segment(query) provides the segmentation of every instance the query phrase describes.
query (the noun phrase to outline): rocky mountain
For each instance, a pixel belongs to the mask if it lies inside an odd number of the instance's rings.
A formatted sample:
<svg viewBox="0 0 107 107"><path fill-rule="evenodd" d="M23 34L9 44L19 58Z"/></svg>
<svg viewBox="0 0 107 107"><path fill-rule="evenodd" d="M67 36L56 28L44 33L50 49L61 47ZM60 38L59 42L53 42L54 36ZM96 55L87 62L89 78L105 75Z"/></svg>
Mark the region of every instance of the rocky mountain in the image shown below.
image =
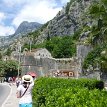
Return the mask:
<svg viewBox="0 0 107 107"><path fill-rule="evenodd" d="M35 22L33 22L23 21L19 26L13 35L10 35L10 38L17 38L23 35L25 35L30 32L32 32L36 30L42 26L42 24Z"/></svg>
<svg viewBox="0 0 107 107"><path fill-rule="evenodd" d="M58 14L51 20L47 23L42 26L42 25L36 22L29 22L25 21L21 23L14 34L9 36L9 41L13 41L15 39L19 38L21 34L22 37L24 35L25 37L27 33L32 32L36 30L41 27L40 32L39 30L40 34L37 39L36 43L44 42L42 41L48 37L48 36L50 37L55 36L59 36L70 35L74 34L75 30L76 32L80 26L84 24L89 24L91 23L87 22L84 23L85 20L83 16L84 16L84 14L85 10L89 7L92 2L96 0L70 0L70 2L68 2L66 6L64 6L62 10L58 12ZM85 17L86 19L86 16Z"/></svg>
<svg viewBox="0 0 107 107"><path fill-rule="evenodd" d="M41 23L40 25L37 23L34 24L34 22L32 23L31 21L30 23L25 21L21 23L17 30L16 31L14 35L9 36L10 40L18 38L21 35L25 34L25 37L28 32L31 32L37 29L36 25L39 25L38 29L40 27L42 28L39 31L39 35L37 37L39 38L35 38L36 43L40 43L44 41L47 37L58 36L70 35L74 34L74 32L78 30L80 27L85 25L90 24L91 21L90 20L86 15L87 14L84 14L87 8L95 1L97 0L70 0L70 2L68 2L66 6L64 6L62 10L58 12L58 14L51 20L45 24L41 27Z"/></svg>
<svg viewBox="0 0 107 107"><path fill-rule="evenodd" d="M38 28L42 26L42 24L35 22L31 22L25 21L21 23L15 32L16 33L13 35L17 35L21 33L21 34L25 34L33 31L38 29Z"/></svg>
<svg viewBox="0 0 107 107"><path fill-rule="evenodd" d="M90 19L87 21L88 17L84 14L86 10L92 3L93 2L97 0L70 0L70 2L68 2L66 6L64 6L62 10L58 12L58 13L53 19L49 21L41 27L41 24L39 25L38 23L26 22L27 21L22 22L16 31L14 35L12 35L9 37L11 41L14 38L15 39L19 37L20 37L20 33L21 35L25 34L25 37L28 32L30 32L35 31L37 27L35 26L38 25L42 28L40 28L39 33L40 33L37 37L39 38L35 38L36 43L40 43L44 41L44 40L48 38L46 37L58 36L62 36L75 34L73 33L78 30L81 26L85 25L90 24L91 21L89 21Z"/></svg>
<svg viewBox="0 0 107 107"><path fill-rule="evenodd" d="M91 4L91 3L95 1L96 0L70 0L72 1L68 2L66 6L60 11L58 13L53 19L48 22L47 26L45 26L45 27L41 33L41 34L38 39L38 42L43 41L44 38L45 40L48 36L50 37L55 36L59 36L70 35L74 34L74 32L78 30L78 28L82 25L90 24L90 21L86 21L87 18L88 20L87 16L83 16L86 14L84 14L86 10Z"/></svg>
<svg viewBox="0 0 107 107"><path fill-rule="evenodd" d="M8 36L0 37L0 47L7 46L8 46L8 45L13 43L15 39L17 39L23 36L26 36L26 34L34 31L38 29L42 26L42 24L35 22L33 22L23 21L19 26L15 32L14 34Z"/></svg>

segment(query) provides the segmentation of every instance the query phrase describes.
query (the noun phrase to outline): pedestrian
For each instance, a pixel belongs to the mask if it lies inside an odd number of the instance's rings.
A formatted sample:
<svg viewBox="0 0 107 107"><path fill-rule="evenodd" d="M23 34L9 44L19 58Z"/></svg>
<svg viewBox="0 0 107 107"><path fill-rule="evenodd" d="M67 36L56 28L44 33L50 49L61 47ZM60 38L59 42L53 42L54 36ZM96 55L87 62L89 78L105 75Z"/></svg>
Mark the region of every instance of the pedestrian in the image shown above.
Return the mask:
<svg viewBox="0 0 107 107"><path fill-rule="evenodd" d="M11 86L13 82L13 81L12 77L9 77L8 80L9 85Z"/></svg>
<svg viewBox="0 0 107 107"><path fill-rule="evenodd" d="M20 98L19 103L19 107L32 107L32 91L34 84L34 82L32 76L28 75L24 75L23 77L22 75L22 84L19 85L17 89L17 98Z"/></svg>
<svg viewBox="0 0 107 107"><path fill-rule="evenodd" d="M16 86L19 87L17 86L21 85L22 81L21 78L17 77L19 78L16 78L15 82L16 80Z"/></svg>

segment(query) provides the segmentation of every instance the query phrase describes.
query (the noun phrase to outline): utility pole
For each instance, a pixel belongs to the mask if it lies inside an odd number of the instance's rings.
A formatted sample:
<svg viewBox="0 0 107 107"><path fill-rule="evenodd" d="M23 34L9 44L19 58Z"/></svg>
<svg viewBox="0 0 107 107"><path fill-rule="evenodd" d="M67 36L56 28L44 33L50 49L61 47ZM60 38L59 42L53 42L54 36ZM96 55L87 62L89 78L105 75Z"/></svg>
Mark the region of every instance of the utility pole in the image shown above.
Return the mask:
<svg viewBox="0 0 107 107"><path fill-rule="evenodd" d="M29 39L30 51L31 53L32 45L32 37L29 38Z"/></svg>

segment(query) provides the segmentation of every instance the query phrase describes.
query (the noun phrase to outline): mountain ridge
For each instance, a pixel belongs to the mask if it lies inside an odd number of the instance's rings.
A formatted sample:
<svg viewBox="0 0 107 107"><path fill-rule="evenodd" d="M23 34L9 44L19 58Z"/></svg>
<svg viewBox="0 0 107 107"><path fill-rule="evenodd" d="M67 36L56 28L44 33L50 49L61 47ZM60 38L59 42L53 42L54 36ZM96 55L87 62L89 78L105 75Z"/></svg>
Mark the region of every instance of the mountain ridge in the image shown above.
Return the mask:
<svg viewBox="0 0 107 107"><path fill-rule="evenodd" d="M23 21L19 26L15 32L14 36L15 35L16 35L20 33L24 34L23 33L25 34L33 31L38 29L38 28L42 26L43 25L37 22L33 22Z"/></svg>
<svg viewBox="0 0 107 107"><path fill-rule="evenodd" d="M33 22L23 21L18 27L16 30L14 34L8 36L11 38L17 38L21 36L22 35L26 35L28 33L32 32L36 30L42 26L43 25L37 22Z"/></svg>
<svg viewBox="0 0 107 107"><path fill-rule="evenodd" d="M23 21L18 27L15 32L14 34L6 36L1 36L0 39L0 47L7 45L5 46L7 46L13 43L15 39L17 39L21 37L22 36L26 36L28 32L29 33L32 32L38 29L43 25L37 22L33 22ZM2 43L3 42L5 43Z"/></svg>

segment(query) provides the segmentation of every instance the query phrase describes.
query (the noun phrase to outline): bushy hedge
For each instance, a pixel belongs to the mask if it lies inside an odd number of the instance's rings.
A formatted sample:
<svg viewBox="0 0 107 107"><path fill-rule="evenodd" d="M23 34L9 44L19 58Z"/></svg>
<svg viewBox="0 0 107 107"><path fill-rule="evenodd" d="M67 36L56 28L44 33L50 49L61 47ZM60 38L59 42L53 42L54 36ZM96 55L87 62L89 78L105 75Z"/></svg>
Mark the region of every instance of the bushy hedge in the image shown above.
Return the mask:
<svg viewBox="0 0 107 107"><path fill-rule="evenodd" d="M35 81L35 85L33 91L33 100L37 107L45 107L45 105L47 101L47 95L53 90L57 89L62 90L60 89L65 89L65 90L69 88L76 88L80 89L84 87L89 90L96 89L103 89L104 87L104 83L101 81L100 81L93 79L72 79L56 78L39 78L39 79ZM63 93L61 93L62 95L63 97ZM72 94L71 95L72 97Z"/></svg>
<svg viewBox="0 0 107 107"><path fill-rule="evenodd" d="M46 97L46 103L45 103L46 105L44 106L49 107L107 107L107 92L105 91L101 91L97 89L91 90L86 89L88 88L81 88L83 89L78 88L74 88L64 89L58 88L60 89L55 89L48 93Z"/></svg>

